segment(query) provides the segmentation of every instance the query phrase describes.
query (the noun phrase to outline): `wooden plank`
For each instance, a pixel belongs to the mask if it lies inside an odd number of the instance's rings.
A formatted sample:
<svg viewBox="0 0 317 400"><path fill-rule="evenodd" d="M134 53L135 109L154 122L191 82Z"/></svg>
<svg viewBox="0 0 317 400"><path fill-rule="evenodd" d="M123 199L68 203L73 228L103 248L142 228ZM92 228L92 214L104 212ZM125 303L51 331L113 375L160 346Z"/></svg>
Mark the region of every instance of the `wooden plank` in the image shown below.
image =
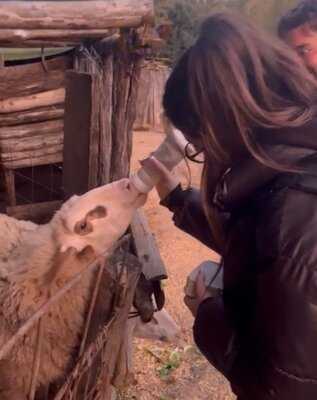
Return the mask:
<svg viewBox="0 0 317 400"><path fill-rule="evenodd" d="M6 169L4 171L5 188L7 200L7 203L11 206L15 206L16 204L16 199L15 182L15 178L14 171Z"/></svg>
<svg viewBox="0 0 317 400"><path fill-rule="evenodd" d="M79 53L75 59L76 69L80 72L85 72L94 76L93 83L93 87L91 123L90 148L89 177L89 188L108 183L110 181L111 161L111 156L113 152L112 143L113 127L112 123L113 113L113 72L114 68L113 53L114 49L117 48L117 40L113 38L109 38L106 40L98 43L96 50L101 57L98 61L94 56L87 55L90 51Z"/></svg>
<svg viewBox="0 0 317 400"><path fill-rule="evenodd" d="M142 68L137 101L137 116L135 124L135 129L158 129L156 130L162 129L161 119L161 115L163 111L162 106L162 99L165 85L169 72L168 68L166 66L155 63L147 62L142 67Z"/></svg>
<svg viewBox="0 0 317 400"><path fill-rule="evenodd" d="M46 165L63 162L63 145L56 145L51 148L43 149L39 150L20 153L15 155L15 159L10 158L10 156L6 156L6 159L0 159L0 163L2 164L4 168L13 169L23 168L35 166Z"/></svg>
<svg viewBox="0 0 317 400"><path fill-rule="evenodd" d="M0 141L4 142L7 140L20 139L24 139L28 137L39 136L43 136L49 134L59 133L63 131L64 126L64 122L62 119L56 120L36 123L21 125L14 126L10 127L4 127L0 128Z"/></svg>
<svg viewBox="0 0 317 400"><path fill-rule="evenodd" d="M136 111L137 90L140 73L141 59L135 58L124 49L117 52L115 56L114 73L113 108L112 158L111 169L111 180L116 180L129 175L131 154L132 152L132 130L135 119Z"/></svg>
<svg viewBox="0 0 317 400"><path fill-rule="evenodd" d="M67 74L66 88L64 138L64 148L63 157L64 161L63 174L63 185L65 192L65 197L67 198L74 194L81 194L87 192L89 185L90 136L92 105L92 95L93 80L91 75L86 73L81 73L70 70Z"/></svg>
<svg viewBox="0 0 317 400"><path fill-rule="evenodd" d="M34 123L12 127L0 128L0 163L6 168L19 168L38 165L46 165L52 163L61 162L63 158L64 124L64 120L55 120L38 123Z"/></svg>
<svg viewBox="0 0 317 400"><path fill-rule="evenodd" d="M113 106L112 102L113 98L112 96L113 90L113 55L111 50L104 56L103 63L103 87L101 91L100 108L100 141L99 174L99 184L102 185L110 182L111 168L112 139L112 120Z"/></svg>
<svg viewBox="0 0 317 400"><path fill-rule="evenodd" d="M65 145L68 149L65 148L64 158L70 159L67 163L70 172L77 161L71 161L72 157L79 158L78 154L81 153L81 163L82 173L78 176L78 180L83 180L88 183L81 185L79 182L75 183L71 177L73 173L69 173L70 179L66 178L72 186L72 191L67 194L76 193L75 186L80 186L77 190L84 191L109 182L110 180L111 157L112 151L112 108L113 76L113 44L111 40L103 45L101 60L96 60L95 57L86 56L90 51L80 53L76 55L75 62L77 72L69 72L68 77L79 81L86 77L88 82L79 84L74 83L67 86L67 96L70 95L73 100L67 100L66 109L66 117L69 130L75 131L72 133L66 133L66 135L80 135L83 139L83 144L77 144L83 148L75 150L71 145L66 144L67 139L65 136ZM74 126L75 122L71 122L73 118L77 118L78 113L83 120L81 124L74 130ZM80 98L85 98L86 102L79 101ZM88 171L87 177L85 176L84 169ZM65 171L63 175L67 176L69 172ZM78 130L84 130L82 133L78 134ZM71 91L75 91L75 95L71 95ZM69 139L71 144L74 139ZM64 187L69 186L65 182ZM73 117L69 117L72 113ZM104 48L108 46L107 50Z"/></svg>
<svg viewBox="0 0 317 400"><path fill-rule="evenodd" d="M44 107L41 107L37 109L18 112L6 114L2 114L0 118L0 127L6 127L6 131L8 130L7 127L16 126L20 126L25 124L36 123L46 121L57 120L63 118L64 114L64 107L61 103L61 105L56 105ZM1 132L0 135L1 138Z"/></svg>
<svg viewBox="0 0 317 400"><path fill-rule="evenodd" d="M132 232L137 256L142 263L143 267L142 271L148 280L158 280L167 278L167 272L164 264L162 259L154 237L150 230L147 220L142 210L138 210L131 224L131 228Z"/></svg>
<svg viewBox="0 0 317 400"><path fill-rule="evenodd" d="M102 89L101 86L101 77L97 75L92 75L91 97L90 118L89 141L89 145L88 186L89 190L98 186L99 157L100 133L100 126L99 122L100 110L100 94Z"/></svg>
<svg viewBox="0 0 317 400"><path fill-rule="evenodd" d="M5 160L7 155L13 159L19 159L19 154L23 155L27 152L40 151L45 148L47 149L53 146L63 145L63 130L57 133L59 134L55 134L36 135L23 138L23 140L10 139L4 140L0 140L1 154L2 152L1 158Z"/></svg>
<svg viewBox="0 0 317 400"><path fill-rule="evenodd" d="M54 212L59 209L62 203L61 201L51 201L49 202L44 202L17 206L13 207L7 207L6 211L8 215L16 218L22 220L31 220L37 222L43 222L44 218L45 220L50 219Z"/></svg>
<svg viewBox="0 0 317 400"><path fill-rule="evenodd" d="M5 202L3 201L5 196L4 195L5 190L6 192L5 178L3 164L2 166L0 162L0 213L6 212L5 211ZM5 62L3 54L0 54L0 73L3 68L4 68L4 64ZM1 152L1 147L0 150Z"/></svg>
<svg viewBox="0 0 317 400"><path fill-rule="evenodd" d="M73 55L71 53L64 56L58 56L45 61L45 69L42 62L35 62L13 66L8 66L0 70L0 99L4 99L12 97L22 96L31 94L60 88L65 86L65 71L72 68L73 62Z"/></svg>
<svg viewBox="0 0 317 400"><path fill-rule="evenodd" d="M30 1L0 1L0 9L1 27L4 29L100 29L130 27L139 27L146 21L153 22L154 18L154 13L153 0L113 0L111 1L91 1L87 2L83 1Z"/></svg>
<svg viewBox="0 0 317 400"><path fill-rule="evenodd" d="M54 71L48 72L44 74L23 76L21 73L21 79L20 77L16 83L15 76L9 76L9 72L7 70L12 68L10 67L5 67L3 73L0 72L0 80L3 74L5 80L7 75L9 78L8 82L0 82L0 99L2 100L7 99L13 97L17 97L26 96L37 93L51 90L55 90L61 88L65 86L65 71ZM9 81L14 86L9 85Z"/></svg>
<svg viewBox="0 0 317 400"><path fill-rule="evenodd" d="M0 29L0 39L1 45L7 43L12 45L13 43L17 45L22 44L26 41L44 41L44 43L48 41L69 42L74 41L80 43L84 39L101 39L113 34L114 30L104 29L92 29L86 30L79 29L75 30L65 29L46 29L48 30L38 29L33 30L27 29Z"/></svg>
<svg viewBox="0 0 317 400"><path fill-rule="evenodd" d="M57 89L21 97L16 97L3 100L0 101L0 113L9 113L21 111L58 104L64 103L65 97L65 88Z"/></svg>
<svg viewBox="0 0 317 400"><path fill-rule="evenodd" d="M134 126L136 130L139 129L149 129L148 118L148 113L149 105L151 97L149 92L150 90L150 81L149 70L142 66L142 68L139 81L137 99L136 118Z"/></svg>
<svg viewBox="0 0 317 400"><path fill-rule="evenodd" d="M30 40L18 43L8 42L1 42L0 40L0 46L3 48L10 49L14 48L25 49L30 49L34 48L38 50L40 48L60 48L60 50L64 49L68 47L75 47L81 44L84 41L76 40L75 39L71 41L57 41L49 40L51 41L37 40Z"/></svg>

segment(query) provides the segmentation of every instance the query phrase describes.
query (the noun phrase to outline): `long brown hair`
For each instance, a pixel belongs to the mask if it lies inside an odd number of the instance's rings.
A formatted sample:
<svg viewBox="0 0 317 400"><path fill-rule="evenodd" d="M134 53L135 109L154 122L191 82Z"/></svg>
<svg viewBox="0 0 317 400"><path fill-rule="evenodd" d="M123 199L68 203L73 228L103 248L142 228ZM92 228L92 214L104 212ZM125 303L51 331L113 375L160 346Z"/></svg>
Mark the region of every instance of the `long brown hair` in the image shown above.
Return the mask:
<svg viewBox="0 0 317 400"><path fill-rule="evenodd" d="M311 120L316 113L317 82L307 70L298 56L281 41L263 33L236 15L222 13L210 16L203 24L198 40L184 55L176 66L167 83L163 102L166 114L176 127L183 131L186 137L196 143L198 138L203 144L206 160L203 173L202 188L205 194L208 214L211 213L210 199L215 189L215 184L227 168L235 164L242 155L247 153L261 163L276 169L282 168L264 152L261 146L261 139L256 133L261 129L273 131L280 128L301 126Z"/></svg>

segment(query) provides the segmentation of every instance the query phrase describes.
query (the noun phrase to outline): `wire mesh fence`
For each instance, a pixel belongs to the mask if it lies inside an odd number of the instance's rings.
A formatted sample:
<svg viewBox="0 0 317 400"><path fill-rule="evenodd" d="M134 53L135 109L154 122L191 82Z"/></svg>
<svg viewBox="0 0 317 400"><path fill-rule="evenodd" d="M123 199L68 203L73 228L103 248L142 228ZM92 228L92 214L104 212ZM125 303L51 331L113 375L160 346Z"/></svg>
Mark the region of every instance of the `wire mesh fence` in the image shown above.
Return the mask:
<svg viewBox="0 0 317 400"><path fill-rule="evenodd" d="M49 201L62 200L63 196L62 183L62 173L63 169L62 164L53 164L45 166L34 166L27 168L17 169L13 171L15 179L15 185L17 205L30 204Z"/></svg>

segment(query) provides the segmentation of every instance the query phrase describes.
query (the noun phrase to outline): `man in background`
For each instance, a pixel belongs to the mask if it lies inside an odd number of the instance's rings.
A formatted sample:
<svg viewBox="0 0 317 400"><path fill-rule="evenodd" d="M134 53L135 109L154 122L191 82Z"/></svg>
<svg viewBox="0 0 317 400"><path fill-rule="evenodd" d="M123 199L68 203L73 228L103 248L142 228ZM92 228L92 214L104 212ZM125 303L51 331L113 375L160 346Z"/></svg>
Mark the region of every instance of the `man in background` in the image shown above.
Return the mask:
<svg viewBox="0 0 317 400"><path fill-rule="evenodd" d="M303 60L307 67L317 76L317 0L303 0L298 5L283 16L281 18L278 25L278 34L286 43L294 49Z"/></svg>

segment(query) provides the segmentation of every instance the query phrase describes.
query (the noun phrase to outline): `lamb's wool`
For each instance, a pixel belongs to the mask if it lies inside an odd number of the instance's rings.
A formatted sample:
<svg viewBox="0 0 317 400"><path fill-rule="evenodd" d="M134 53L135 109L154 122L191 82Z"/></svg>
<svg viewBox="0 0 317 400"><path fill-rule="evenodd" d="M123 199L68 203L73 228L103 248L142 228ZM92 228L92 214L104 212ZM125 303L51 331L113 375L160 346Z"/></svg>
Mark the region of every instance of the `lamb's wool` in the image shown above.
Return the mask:
<svg viewBox="0 0 317 400"><path fill-rule="evenodd" d="M2 227L0 237L1 256L0 269L1 276L0 285L1 322L0 333L0 346L4 345L7 341L27 319L31 317L38 308L47 301L49 294L43 280L53 265L57 250L56 244L52 239L52 232L49 226L37 226L31 223L20 221L1 215L0 223ZM65 375L71 356L76 350L83 330L84 318L89 299L92 274L88 273L82 281L68 293L67 300L53 305L50 311L44 318L43 323L45 339L42 351L42 361L37 383L44 385ZM15 376L14 382L16 387L21 388L25 395L30 385L31 370L34 354L34 346L36 335L36 326L12 350L3 368L7 369L10 365L14 366ZM77 258L69 258L67 268L49 285L50 293L54 293L64 285L71 275L75 275L83 266Z"/></svg>

